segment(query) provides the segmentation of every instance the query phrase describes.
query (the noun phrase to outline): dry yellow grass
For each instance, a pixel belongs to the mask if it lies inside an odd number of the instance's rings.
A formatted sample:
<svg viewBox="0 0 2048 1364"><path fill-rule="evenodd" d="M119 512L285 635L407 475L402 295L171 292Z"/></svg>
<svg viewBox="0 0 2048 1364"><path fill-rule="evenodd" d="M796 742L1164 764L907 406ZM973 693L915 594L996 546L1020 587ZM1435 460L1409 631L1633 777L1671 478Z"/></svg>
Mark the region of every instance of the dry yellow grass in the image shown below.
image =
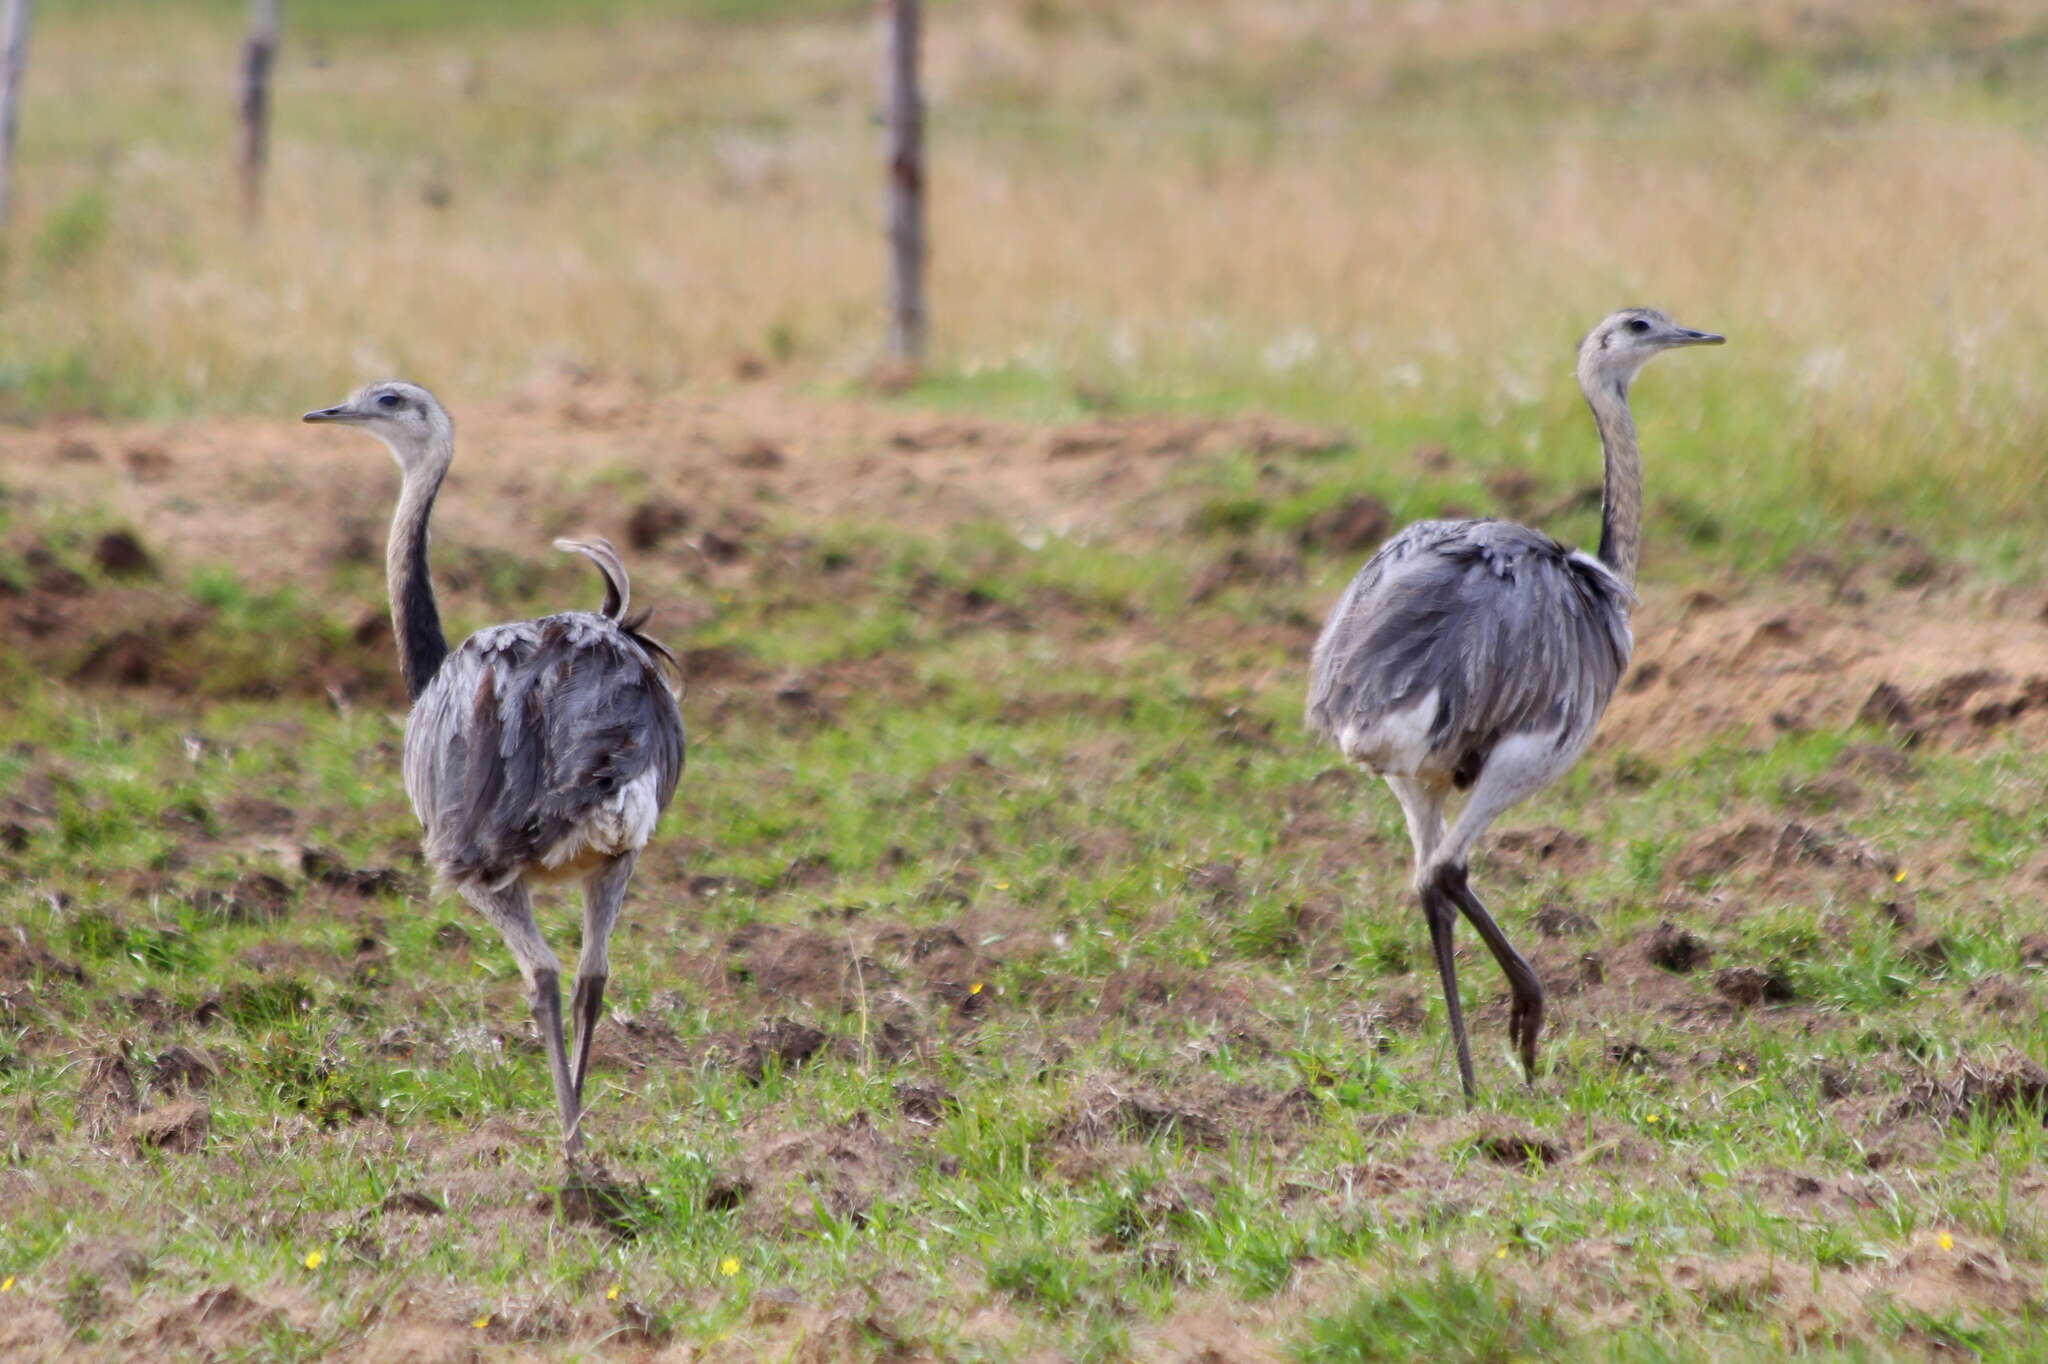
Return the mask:
<svg viewBox="0 0 2048 1364"><path fill-rule="evenodd" d="M2048 171L2027 121L2040 83L2014 90L2002 64L2032 42L2024 8L1829 3L1786 15L1751 0L1664 6L1223 2L1096 7L1033 0L938 9L931 38L938 369L968 375L997 369L1056 392L1077 379L1170 401L1294 401L1327 414L1418 417L1454 411L1479 430L1532 405L1549 414L1513 453L1540 461L1572 421L1564 357L1578 330L1610 305L1649 300L1736 339L1706 385L1673 397L1679 430L1710 422L1725 474L1798 459L1809 471L1800 493L1867 504L1932 484L1972 490L1972 515L2009 507L2048 411L2032 369L2048 338ZM845 14L733 25L631 16L603 25L371 36L298 33L280 72L281 131L268 227L251 239L230 211L227 17L177 10L152 17L57 17L39 34L0 356L15 366L17 405L291 410L375 373L409 372L463 397L503 393L563 364L633 374L658 387L725 375L737 356L762 356L807 381L858 376L875 355L880 254L870 28Z"/></svg>

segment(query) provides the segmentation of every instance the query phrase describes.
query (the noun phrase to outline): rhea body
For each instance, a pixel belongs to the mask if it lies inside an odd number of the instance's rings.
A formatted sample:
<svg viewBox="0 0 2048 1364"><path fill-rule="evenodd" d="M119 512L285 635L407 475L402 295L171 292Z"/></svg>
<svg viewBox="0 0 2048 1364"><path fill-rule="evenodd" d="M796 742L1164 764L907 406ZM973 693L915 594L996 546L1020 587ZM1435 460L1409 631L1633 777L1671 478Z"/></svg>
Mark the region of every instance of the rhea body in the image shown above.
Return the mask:
<svg viewBox="0 0 2048 1364"><path fill-rule="evenodd" d="M606 583L603 606L482 629L451 652L441 626L428 564L429 517L455 451L452 419L430 392L414 384L392 381L366 385L337 406L306 413L304 421L354 425L386 443L403 477L387 549L387 577L402 674L411 701L403 758L404 785L425 833L425 856L437 873L498 929L518 963L549 1063L568 1156L580 1153L583 1088L609 973L608 948L636 862L676 787L684 765L685 741L670 651L641 631L642 618L629 617L630 583L620 556L604 540L554 542L593 561ZM559 988L560 966L539 930L530 898L533 886L580 881L584 898L583 937L571 1005L575 1052L568 1054Z"/></svg>
<svg viewBox="0 0 2048 1364"><path fill-rule="evenodd" d="M1474 1096L1473 1072L1453 956L1453 928L1462 912L1504 972L1512 998L1509 1036L1531 1081L1545 1012L1542 983L1469 886L1467 859L1499 815L1552 783L1572 766L1588 744L1630 658L1642 511L1641 459L1629 402L1630 385L1645 362L1671 348L1723 343L1723 337L1682 327L1656 310L1633 308L1614 313L1583 338L1576 373L1600 435L1605 459L1602 530L1597 556L1570 548L1538 530L1497 519L1416 522L1385 543L1361 569L1331 612L1312 654L1307 712L1309 727L1386 781L1403 808L1414 854L1414 887L1429 928L1466 1098ZM1447 826L1446 809L1461 792L1463 803Z"/></svg>

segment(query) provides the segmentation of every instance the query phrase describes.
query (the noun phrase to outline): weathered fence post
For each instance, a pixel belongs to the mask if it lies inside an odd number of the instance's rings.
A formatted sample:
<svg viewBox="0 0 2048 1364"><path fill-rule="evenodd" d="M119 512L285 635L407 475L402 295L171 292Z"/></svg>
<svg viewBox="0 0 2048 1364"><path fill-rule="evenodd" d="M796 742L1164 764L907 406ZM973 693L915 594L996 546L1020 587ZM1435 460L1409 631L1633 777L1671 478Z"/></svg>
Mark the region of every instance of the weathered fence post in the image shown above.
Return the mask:
<svg viewBox="0 0 2048 1364"><path fill-rule="evenodd" d="M926 262L924 112L919 82L920 32L920 0L883 0L887 115L888 226L891 261L888 302L890 317L888 348L890 362L913 371L924 359L928 323L924 275Z"/></svg>
<svg viewBox="0 0 2048 1364"><path fill-rule="evenodd" d="M4 225L11 209L13 171L19 118L19 94L25 71L30 22L31 0L4 0L4 9L0 9L0 225Z"/></svg>
<svg viewBox="0 0 2048 1364"><path fill-rule="evenodd" d="M240 169L245 220L252 225L261 220L263 202L263 181L268 158L270 100L270 75L279 43L281 0L250 0L248 33L243 48L239 104L242 135Z"/></svg>

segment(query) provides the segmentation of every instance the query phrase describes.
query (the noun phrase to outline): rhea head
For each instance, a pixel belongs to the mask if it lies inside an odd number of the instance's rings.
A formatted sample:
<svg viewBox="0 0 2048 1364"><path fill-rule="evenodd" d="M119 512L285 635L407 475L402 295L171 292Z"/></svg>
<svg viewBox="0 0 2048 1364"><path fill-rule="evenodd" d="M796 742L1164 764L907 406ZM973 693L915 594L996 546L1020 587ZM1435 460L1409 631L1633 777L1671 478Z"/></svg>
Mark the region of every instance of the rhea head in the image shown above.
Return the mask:
<svg viewBox="0 0 2048 1364"><path fill-rule="evenodd" d="M1625 308L1610 315L1587 335L1580 346L1577 369L1582 388L1590 395L1599 392L1623 396L1642 365L1664 351L1680 347L1724 344L1724 336L1682 327L1661 311L1649 308Z"/></svg>
<svg viewBox="0 0 2048 1364"><path fill-rule="evenodd" d="M453 422L444 408L427 389L408 382L394 380L371 383L356 390L341 404L305 413L303 419L307 423L339 423L358 427L386 443L405 474L437 464L444 466L453 451Z"/></svg>

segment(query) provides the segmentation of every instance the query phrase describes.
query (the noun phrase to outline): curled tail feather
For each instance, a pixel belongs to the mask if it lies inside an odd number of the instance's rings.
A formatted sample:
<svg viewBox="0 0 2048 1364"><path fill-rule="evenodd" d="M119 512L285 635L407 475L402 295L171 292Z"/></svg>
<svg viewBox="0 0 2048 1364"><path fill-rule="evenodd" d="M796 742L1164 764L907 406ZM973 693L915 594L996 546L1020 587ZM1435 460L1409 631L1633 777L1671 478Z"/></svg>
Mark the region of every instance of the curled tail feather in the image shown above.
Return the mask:
<svg viewBox="0 0 2048 1364"><path fill-rule="evenodd" d="M609 541L601 537L593 537L587 540L557 539L552 543L557 550L582 554L596 565L605 580L606 596L599 613L616 622L627 635L654 655L666 660L680 682L681 666L673 652L660 642L643 633L641 629L652 614L650 609L630 618L626 614L630 599L630 579L621 557Z"/></svg>
<svg viewBox="0 0 2048 1364"><path fill-rule="evenodd" d="M613 620L621 620L630 601L630 579L622 560L610 542L599 536L589 540L557 539L552 544L557 550L582 554L593 562L606 580L606 597L599 613Z"/></svg>

